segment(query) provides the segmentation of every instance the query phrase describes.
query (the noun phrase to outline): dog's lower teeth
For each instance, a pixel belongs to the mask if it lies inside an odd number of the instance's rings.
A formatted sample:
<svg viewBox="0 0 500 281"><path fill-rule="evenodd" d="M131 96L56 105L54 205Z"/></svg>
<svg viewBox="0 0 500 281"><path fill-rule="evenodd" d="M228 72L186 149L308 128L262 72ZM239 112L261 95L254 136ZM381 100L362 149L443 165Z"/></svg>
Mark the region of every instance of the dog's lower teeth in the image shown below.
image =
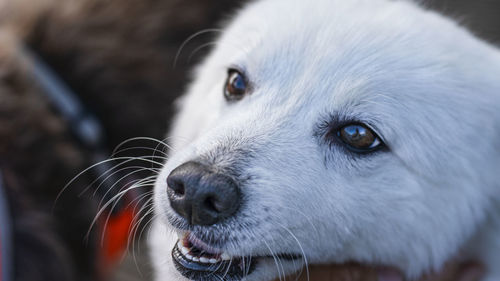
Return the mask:
<svg viewBox="0 0 500 281"><path fill-rule="evenodd" d="M221 258L213 258L209 255L210 256L202 256L194 254L193 255L192 249L186 247L179 241L177 244L178 248L184 257L195 262L216 264L217 263L222 261L223 260L230 260L230 256L229 255L224 253L219 257Z"/></svg>

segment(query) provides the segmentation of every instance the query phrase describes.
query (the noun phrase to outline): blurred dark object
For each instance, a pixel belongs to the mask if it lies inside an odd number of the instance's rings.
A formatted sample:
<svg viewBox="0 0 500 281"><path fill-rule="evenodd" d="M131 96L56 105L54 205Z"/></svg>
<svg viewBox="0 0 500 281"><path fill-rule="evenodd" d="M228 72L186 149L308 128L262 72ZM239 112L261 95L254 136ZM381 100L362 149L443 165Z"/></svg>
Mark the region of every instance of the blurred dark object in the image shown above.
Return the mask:
<svg viewBox="0 0 500 281"><path fill-rule="evenodd" d="M12 217L10 213L10 206L7 200L6 187L3 175L0 169L0 280L5 281L12 281L13 279L12 264L14 257L12 248L13 244L13 232Z"/></svg>
<svg viewBox="0 0 500 281"><path fill-rule="evenodd" d="M96 179L84 174L63 192L52 213L56 197L64 186L79 172L93 164L92 154L75 137L68 124L47 99L35 78L33 70L19 46L26 44L36 52L79 97L83 104L101 120L107 140L105 147L111 151L117 144L131 137L144 136L162 139L167 129L168 119L172 112L172 102L181 91L189 65L182 55L176 69L172 67L175 55L183 40L206 26L213 26L227 4L235 5L235 1L221 1L215 4L207 1L81 0L49 0L45 1L9 0L2 2L0 34L0 166L5 175L14 225L14 269L16 280L98 280L97 255L100 251L99 239L93 231L87 241L85 236L97 212L97 200L90 194L79 197L80 193ZM195 40L185 48L188 53L198 46L200 42ZM204 42L216 34L198 38Z"/></svg>
<svg viewBox="0 0 500 281"><path fill-rule="evenodd" d="M221 16L239 2L233 0L211 1L192 0L188 1L158 0L77 0L63 1L59 0L53 5L44 5L44 12L36 18L19 19L29 31L24 28L25 40L66 82L75 92L80 93L82 100L101 120L106 131L109 147L114 147L125 139L138 136L149 136L161 138L165 135L169 118L173 113L172 102L182 91L185 84L187 70L192 64L186 62L191 51L203 43L214 38L217 33L207 34L189 44L180 58L178 64L173 68L174 58L182 42L196 32L209 27L214 27ZM25 0L15 0L31 6L33 1Z"/></svg>
<svg viewBox="0 0 500 281"><path fill-rule="evenodd" d="M55 199L63 187L78 173L94 163L92 155L78 140L62 116L54 110L38 85L30 67L18 46L28 44L79 97L86 109L92 111L100 120L106 136L105 147L110 150L123 141L133 137L148 137L162 139L168 128L168 122L173 113L173 100L181 94L187 79L187 72L208 49L203 49L190 60L192 52L219 35L217 31L208 31L198 36L185 45L174 68L174 60L184 40L199 31L218 27L218 23L239 6L240 1L232 0L205 1L198 0L0 0L0 163L13 216L15 257L14 262L14 273L18 281L52 280L98 280L97 255L99 251L99 238L93 231L87 241L85 236L97 212L97 200L90 195L79 197L80 193L96 179L92 175L84 174L64 192L52 211ZM457 18L477 34L495 43L500 43L500 1L492 0L471 1L463 0L428 0L424 4ZM130 155L144 154L131 149Z"/></svg>
<svg viewBox="0 0 500 281"><path fill-rule="evenodd" d="M424 6L428 7L441 13L453 18L461 24L466 27L479 37L496 45L500 45L500 1L496 0L477 0L473 1L467 0L423 0Z"/></svg>

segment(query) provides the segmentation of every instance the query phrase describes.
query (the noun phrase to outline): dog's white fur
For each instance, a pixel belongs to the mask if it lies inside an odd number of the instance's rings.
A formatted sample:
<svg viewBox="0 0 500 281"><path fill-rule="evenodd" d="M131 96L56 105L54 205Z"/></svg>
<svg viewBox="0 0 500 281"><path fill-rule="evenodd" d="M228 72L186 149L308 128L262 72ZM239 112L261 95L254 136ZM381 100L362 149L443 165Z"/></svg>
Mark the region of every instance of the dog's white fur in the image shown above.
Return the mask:
<svg viewBox="0 0 500 281"><path fill-rule="evenodd" d="M500 280L500 225L499 221L500 168L500 52L450 20L405 1L371 0L265 0L253 3L243 9L220 37L216 48L196 72L196 79L180 103L181 109L171 133L172 152L155 186L156 219L152 232L150 244L158 281L184 280L172 266L170 252L177 238L168 228L167 216L173 216L166 194L166 178L173 169L185 162L202 158L221 169L239 167L246 202L235 218L226 224L232 240L224 249L237 256L287 252L304 253L309 263L341 263L347 261L394 266L413 279L428 271L436 269L452 257L476 258L488 265L489 273L486 280ZM335 123L341 120L356 120L371 124L390 149L369 155L357 156L336 145L328 145L320 129L325 122ZM228 68L235 65L246 70L252 82L253 91L240 102L226 103L222 91ZM281 265L270 259L260 263L247 280L268 280L295 270L299 265L283 261Z"/></svg>

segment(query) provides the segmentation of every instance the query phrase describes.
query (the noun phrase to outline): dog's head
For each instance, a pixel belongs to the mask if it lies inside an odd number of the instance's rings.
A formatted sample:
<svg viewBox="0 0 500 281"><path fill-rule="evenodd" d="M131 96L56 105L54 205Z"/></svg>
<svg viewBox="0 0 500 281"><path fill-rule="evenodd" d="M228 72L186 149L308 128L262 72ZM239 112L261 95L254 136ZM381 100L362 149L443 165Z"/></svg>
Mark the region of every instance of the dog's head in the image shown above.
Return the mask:
<svg viewBox="0 0 500 281"><path fill-rule="evenodd" d="M500 53L452 22L407 2L378 1L305 1L271 0L254 3L242 11L220 38L214 51L196 72L196 78L187 95L181 100L181 110L169 140L173 145L169 159L158 179L155 189L155 202L160 224L171 224L179 234L180 241L159 244L165 234L158 231L153 236L153 252L160 278L173 247L173 262L186 277L198 280L225 275L237 279L248 273L251 280L272 278L298 268L306 261L312 263L355 261L396 266L410 276L415 276L440 264L457 252L485 216L498 178L498 142L500 102Z"/></svg>

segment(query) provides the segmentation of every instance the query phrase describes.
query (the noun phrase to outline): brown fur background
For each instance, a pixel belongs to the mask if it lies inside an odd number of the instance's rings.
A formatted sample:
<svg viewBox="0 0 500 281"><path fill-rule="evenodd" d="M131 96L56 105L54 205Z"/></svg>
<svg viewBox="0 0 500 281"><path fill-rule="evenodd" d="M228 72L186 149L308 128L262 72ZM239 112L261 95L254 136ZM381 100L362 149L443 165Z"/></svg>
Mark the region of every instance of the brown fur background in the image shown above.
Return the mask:
<svg viewBox="0 0 500 281"><path fill-rule="evenodd" d="M207 1L203 0L0 0L0 169L5 173L15 225L16 269L17 280L96 280L95 263L96 242L92 238L85 244L84 236L96 211L96 201L89 196L78 197L79 192L92 180L88 177L83 177L64 193L52 214L55 198L65 184L80 171L92 164L85 149L75 140L66 124L44 97L31 74L31 70L19 49L19 44L26 44L39 53L43 58L80 97L84 103L103 123L107 139L106 145L110 150L126 138L145 136L163 139L168 127L168 121L174 112L172 102L182 91L189 78L189 70L204 53L205 49L188 62L189 55L200 45L214 39L217 33L209 33L199 36L185 46L175 69L172 64L182 42L197 31L214 27L240 5L240 1L230 0ZM425 4L456 17L480 35L495 43L500 42L500 1L435 0Z"/></svg>
<svg viewBox="0 0 500 281"><path fill-rule="evenodd" d="M15 224L16 280L96 280L95 255L97 244L95 240L84 241L84 237L96 212L95 201L87 196L82 198L77 196L91 180L85 177L70 186L56 205L55 212L51 212L56 196L64 185L80 171L91 165L86 152L72 136L66 123L53 109L32 77L30 68L19 49L19 44L26 44L40 54L43 58L80 97L86 106L102 120L110 150L123 140L137 136L147 136L162 139L167 129L168 118L172 113L172 101L183 89L188 64L181 59L176 70L172 66L174 56L183 40L195 32L215 22L224 4L235 1L221 1L217 4L206 1L104 0L36 0L4 0L1 5L0 48L0 167L6 175Z"/></svg>

